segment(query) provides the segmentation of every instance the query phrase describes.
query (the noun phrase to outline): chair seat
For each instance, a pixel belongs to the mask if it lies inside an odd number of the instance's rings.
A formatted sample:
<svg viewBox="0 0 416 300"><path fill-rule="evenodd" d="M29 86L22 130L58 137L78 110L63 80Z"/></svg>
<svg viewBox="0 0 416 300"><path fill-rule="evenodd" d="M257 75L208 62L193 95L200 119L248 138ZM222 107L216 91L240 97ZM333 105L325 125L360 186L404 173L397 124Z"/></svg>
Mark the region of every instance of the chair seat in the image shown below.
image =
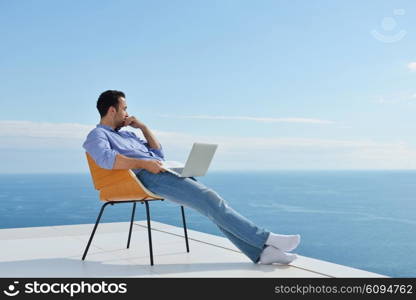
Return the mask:
<svg viewBox="0 0 416 300"><path fill-rule="evenodd" d="M118 201L141 200L163 200L163 197L160 196L153 193L145 187L143 185L137 177L131 170L127 170L128 176L125 180L116 184L104 187L100 189L100 200L105 201Z"/></svg>
<svg viewBox="0 0 416 300"><path fill-rule="evenodd" d="M94 184L95 188L100 191L100 200L105 201L119 201L142 200L149 200L154 199L163 200L163 197L160 196L153 193L145 187L131 170L109 170L99 167L90 155L86 152L88 163Z"/></svg>

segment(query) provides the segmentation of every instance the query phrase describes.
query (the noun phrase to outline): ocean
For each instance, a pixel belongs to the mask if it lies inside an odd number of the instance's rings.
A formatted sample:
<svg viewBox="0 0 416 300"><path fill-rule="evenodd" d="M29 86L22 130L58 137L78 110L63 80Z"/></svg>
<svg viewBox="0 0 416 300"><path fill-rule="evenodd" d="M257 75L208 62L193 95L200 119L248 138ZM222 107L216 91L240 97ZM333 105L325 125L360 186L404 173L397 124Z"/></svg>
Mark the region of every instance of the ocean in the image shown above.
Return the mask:
<svg viewBox="0 0 416 300"><path fill-rule="evenodd" d="M416 171L257 171L255 172L212 172L198 180L215 190L238 212L260 226L277 233L288 234L301 234L303 240L294 253L395 277L416 277L416 259L412 257L416 250ZM94 223L101 205L89 174L1 174L0 179L0 229L9 228ZM174 225L181 226L181 218L178 206L172 203L156 201L151 203L152 220ZM222 236L222 234L210 220L186 208L188 228ZM104 213L102 222L130 221L131 204L109 207ZM136 210L136 220L145 219L144 206L139 205Z"/></svg>

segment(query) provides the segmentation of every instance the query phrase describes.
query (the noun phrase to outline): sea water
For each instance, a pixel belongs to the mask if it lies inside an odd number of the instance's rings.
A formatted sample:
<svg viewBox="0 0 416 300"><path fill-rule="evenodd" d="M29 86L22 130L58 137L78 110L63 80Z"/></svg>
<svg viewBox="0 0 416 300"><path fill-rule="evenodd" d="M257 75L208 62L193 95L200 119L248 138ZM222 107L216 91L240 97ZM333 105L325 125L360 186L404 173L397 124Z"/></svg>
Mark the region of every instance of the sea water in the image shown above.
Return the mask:
<svg viewBox="0 0 416 300"><path fill-rule="evenodd" d="M395 277L416 277L416 259L412 256L416 251L416 171L246 171L244 172L212 172L198 180L216 191L238 212L260 226L277 233L288 234L302 234L302 244L294 251L298 254ZM0 178L0 229L8 228L95 223L101 204L89 174L18 174L10 175L2 174ZM178 205L167 202L156 201L151 203L151 214L153 220L181 227L182 221ZM211 221L190 209L186 209L187 222L188 228L217 235L223 235ZM122 204L106 208L101 222L130 221L132 204ZM144 206L138 205L136 211L136 220L145 220Z"/></svg>

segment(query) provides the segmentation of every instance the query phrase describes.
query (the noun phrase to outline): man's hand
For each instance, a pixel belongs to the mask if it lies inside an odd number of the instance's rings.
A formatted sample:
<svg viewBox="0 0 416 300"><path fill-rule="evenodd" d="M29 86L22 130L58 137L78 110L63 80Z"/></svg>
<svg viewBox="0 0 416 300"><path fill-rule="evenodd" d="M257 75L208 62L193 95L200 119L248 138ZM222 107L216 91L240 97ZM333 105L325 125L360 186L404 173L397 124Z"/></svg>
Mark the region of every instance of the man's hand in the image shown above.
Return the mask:
<svg viewBox="0 0 416 300"><path fill-rule="evenodd" d="M154 174L157 174L161 172L166 172L166 171L162 166L162 162L158 160L147 160L143 162L144 166L143 168L150 172Z"/></svg>
<svg viewBox="0 0 416 300"><path fill-rule="evenodd" d="M131 117L127 117L125 121L124 126L130 126L134 128L143 129L147 126L135 117L133 116L129 116Z"/></svg>
<svg viewBox="0 0 416 300"><path fill-rule="evenodd" d="M135 128L137 128L141 130L148 143L151 148L155 149L159 149L161 148L160 144L154 135L148 127L134 116L130 116L125 119L124 126L131 126Z"/></svg>

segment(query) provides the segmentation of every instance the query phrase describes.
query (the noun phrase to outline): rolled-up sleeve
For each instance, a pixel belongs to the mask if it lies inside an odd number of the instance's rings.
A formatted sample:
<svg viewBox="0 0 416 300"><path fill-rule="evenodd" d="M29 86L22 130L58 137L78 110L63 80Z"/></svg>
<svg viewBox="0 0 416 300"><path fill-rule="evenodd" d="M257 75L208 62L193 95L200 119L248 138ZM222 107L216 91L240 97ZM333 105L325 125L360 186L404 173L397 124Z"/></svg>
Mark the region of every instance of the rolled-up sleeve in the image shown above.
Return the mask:
<svg viewBox="0 0 416 300"><path fill-rule="evenodd" d="M160 149L151 148L148 142L143 139L142 139L135 134L136 133L130 132L129 133L129 134L138 140L141 144L145 145L146 148L155 155L161 159L164 160L164 152L161 144L159 142L160 146Z"/></svg>
<svg viewBox="0 0 416 300"><path fill-rule="evenodd" d="M150 151L159 157L163 160L164 160L164 154L163 149L161 143L160 145L160 149L150 148L148 144L149 143L145 143L146 147L147 146L149 150Z"/></svg>
<svg viewBox="0 0 416 300"><path fill-rule="evenodd" d="M107 137L104 133L99 130L94 130L89 133L86 140L83 145L83 147L91 156L94 160L101 168L108 169L112 169L115 162L116 156L118 152L111 148L110 143Z"/></svg>

